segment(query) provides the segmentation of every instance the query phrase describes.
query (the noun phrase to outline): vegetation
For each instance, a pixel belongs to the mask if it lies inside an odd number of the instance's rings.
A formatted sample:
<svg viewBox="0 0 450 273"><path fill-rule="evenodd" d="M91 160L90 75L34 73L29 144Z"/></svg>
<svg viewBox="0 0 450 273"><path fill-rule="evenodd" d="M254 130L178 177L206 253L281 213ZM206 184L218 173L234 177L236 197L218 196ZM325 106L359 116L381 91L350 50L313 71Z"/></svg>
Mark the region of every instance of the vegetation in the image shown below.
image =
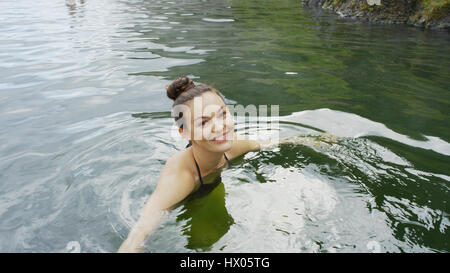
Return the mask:
<svg viewBox="0 0 450 273"><path fill-rule="evenodd" d="M423 13L423 14L427 21L436 20L443 18L444 16L448 16L450 12L450 0L423 0L421 1L420 2L420 6L419 6Z"/></svg>
<svg viewBox="0 0 450 273"><path fill-rule="evenodd" d="M303 3L308 4L316 3L322 5L323 8L327 8L348 16L362 18L366 18L372 21L378 21L390 23L406 23L414 25L427 27L450 28L450 0L406 0L402 1L398 0L394 1L381 0L381 5L369 5L367 0L304 0Z"/></svg>

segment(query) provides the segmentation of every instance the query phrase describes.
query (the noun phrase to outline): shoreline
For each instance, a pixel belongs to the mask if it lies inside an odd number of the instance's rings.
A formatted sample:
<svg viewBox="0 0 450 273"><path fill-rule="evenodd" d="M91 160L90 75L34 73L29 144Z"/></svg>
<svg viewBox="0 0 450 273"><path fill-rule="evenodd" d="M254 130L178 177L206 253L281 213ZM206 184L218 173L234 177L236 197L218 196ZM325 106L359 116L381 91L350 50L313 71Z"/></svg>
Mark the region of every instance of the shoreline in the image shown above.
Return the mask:
<svg viewBox="0 0 450 273"><path fill-rule="evenodd" d="M437 29L450 31L450 0L405 0L401 1L375 0L302 0L302 5L309 7L319 7L330 10L342 17L364 20L370 22L393 24L405 24L426 29Z"/></svg>

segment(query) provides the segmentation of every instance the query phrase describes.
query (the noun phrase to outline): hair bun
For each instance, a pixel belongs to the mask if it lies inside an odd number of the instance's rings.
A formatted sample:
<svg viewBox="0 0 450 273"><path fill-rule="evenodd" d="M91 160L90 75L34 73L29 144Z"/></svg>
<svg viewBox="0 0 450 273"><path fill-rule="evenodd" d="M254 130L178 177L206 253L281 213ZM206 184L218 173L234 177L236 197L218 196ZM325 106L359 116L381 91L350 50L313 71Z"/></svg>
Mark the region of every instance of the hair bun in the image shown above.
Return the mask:
<svg viewBox="0 0 450 273"><path fill-rule="evenodd" d="M178 96L182 93L194 87L195 87L195 85L192 80L188 77L186 76L182 76L182 77L175 79L170 85L166 87L167 96L171 99L175 101Z"/></svg>

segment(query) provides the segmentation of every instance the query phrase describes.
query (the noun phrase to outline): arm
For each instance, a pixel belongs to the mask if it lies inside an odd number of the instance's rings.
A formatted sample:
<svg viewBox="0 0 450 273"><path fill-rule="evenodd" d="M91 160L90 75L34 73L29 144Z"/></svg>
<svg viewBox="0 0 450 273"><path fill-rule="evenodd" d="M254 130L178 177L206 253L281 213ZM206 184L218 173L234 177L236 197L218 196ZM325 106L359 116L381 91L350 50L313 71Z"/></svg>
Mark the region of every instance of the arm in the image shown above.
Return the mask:
<svg viewBox="0 0 450 273"><path fill-rule="evenodd" d="M259 141L261 149L265 148L269 148L273 146L277 146L281 144L292 144L309 146L319 148L329 147L329 145L337 143L340 137L325 132L321 132L321 133L313 135L293 136L288 138L276 139L272 139L264 141Z"/></svg>
<svg viewBox="0 0 450 273"><path fill-rule="evenodd" d="M142 211L139 219L129 234L127 238L122 244L118 251L119 252L138 252L144 249L143 245L146 238L149 235L156 229L166 213L175 205L181 201L191 193L195 186L195 180L189 172L178 167L177 163L171 158L166 163L161 172L159 180L156 188L146 203Z"/></svg>
<svg viewBox="0 0 450 273"><path fill-rule="evenodd" d="M287 138L279 139L278 138L260 141L250 140L246 139L242 136L238 136L237 140L244 140L243 151L247 152L247 151L263 149L268 148L282 144L298 144L307 146L320 147L324 147L336 143L340 138L334 135L327 133L321 133L316 135L300 136L291 137Z"/></svg>
<svg viewBox="0 0 450 273"><path fill-rule="evenodd" d="M244 136L236 133L234 136L234 143L231 152L234 156L232 157L235 157L247 152L260 149L261 147L260 142L253 140L248 139Z"/></svg>

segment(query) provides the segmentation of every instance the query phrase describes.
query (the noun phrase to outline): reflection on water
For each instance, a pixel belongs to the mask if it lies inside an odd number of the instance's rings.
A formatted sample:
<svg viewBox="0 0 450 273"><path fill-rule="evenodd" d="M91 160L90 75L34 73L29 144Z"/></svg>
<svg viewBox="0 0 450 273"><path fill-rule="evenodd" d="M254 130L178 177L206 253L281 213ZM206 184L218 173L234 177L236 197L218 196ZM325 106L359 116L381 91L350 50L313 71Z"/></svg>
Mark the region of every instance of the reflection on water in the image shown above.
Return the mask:
<svg viewBox="0 0 450 273"><path fill-rule="evenodd" d="M173 210L147 243L151 252L194 252L198 251L251 252L368 252L368 242L378 241L381 251L403 252L446 252L450 250L449 230L450 132L448 83L450 78L449 37L447 32L425 31L407 26L370 24L338 17L325 11L304 9L294 0L270 1L199 0L177 1L80 0L54 1L0 0L0 129L0 252L66 252L69 245L80 245L80 252L112 252L117 250L156 185L159 173L167 158L185 147L186 142L172 135L173 120L170 116L171 101L165 95L165 87L174 78L185 73L197 82L211 84L221 90L230 104L280 105L280 131L265 131L254 119L250 125L238 116L236 130L251 137L262 134L268 137L277 133L288 142L275 148L249 153L233 160L233 168L219 171L215 184L188 199Z"/></svg>
<svg viewBox="0 0 450 273"><path fill-rule="evenodd" d="M183 252L188 251L221 251L228 252L241 251L264 252L269 250L275 252L366 252L370 250L367 245L373 241L380 243L380 250L384 252L441 251L448 248L448 209L447 205L448 189L446 184L450 179L446 167L450 161L445 153L446 145L436 146L431 142L415 143L420 147L431 147L437 151L419 148L400 143L404 136L392 134L390 138L382 136L390 129L376 125L367 130L374 122L363 118L326 109L320 109L315 111L306 111L280 117L280 131L285 137L279 147L250 153L233 160L234 168L221 171L219 175L220 194L203 195L193 204L187 203L174 210L169 218L150 240L148 247L153 250ZM340 117L348 126L335 132L339 135L325 135L319 130L335 117ZM294 121L306 122L320 128L304 127ZM355 126L361 126L360 137L353 136ZM177 242L170 250L163 247L168 242ZM300 118L309 115L317 117L309 122ZM223 224L222 234L216 230L216 223ZM203 236L208 231L214 233L215 237ZM417 162L423 157L425 163Z"/></svg>
<svg viewBox="0 0 450 273"><path fill-rule="evenodd" d="M219 179L216 183L203 185L201 189L191 196L189 198L185 203L182 211L177 216L177 221L187 220L183 227L183 235L187 236L188 240L188 244L185 246L189 249L207 250L225 234L226 234L230 227L234 222L232 217L228 212L225 206L225 190L224 185Z"/></svg>

